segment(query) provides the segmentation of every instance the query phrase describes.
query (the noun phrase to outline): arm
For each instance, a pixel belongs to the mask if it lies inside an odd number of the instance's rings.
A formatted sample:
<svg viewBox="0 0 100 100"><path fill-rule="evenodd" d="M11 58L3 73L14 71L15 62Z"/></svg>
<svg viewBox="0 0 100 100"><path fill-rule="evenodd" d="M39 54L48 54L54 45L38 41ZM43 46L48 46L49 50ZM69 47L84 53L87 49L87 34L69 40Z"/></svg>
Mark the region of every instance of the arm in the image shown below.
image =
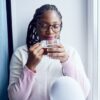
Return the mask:
<svg viewBox="0 0 100 100"><path fill-rule="evenodd" d="M75 51L73 51L72 55L69 55L69 58L66 62L62 63L63 69L63 73L65 76L69 76L75 79L81 86L83 90L85 97L86 99L89 94L90 88L90 84L88 79L84 70L84 67L80 58L79 54Z"/></svg>
<svg viewBox="0 0 100 100"><path fill-rule="evenodd" d="M23 67L22 62L22 60L20 52L19 53L18 49L12 57L10 65L10 81L9 85L8 90L9 99L12 100L28 100L29 95L30 96L32 89L33 85L34 87L35 79L35 73L33 72L25 66L26 67Z"/></svg>

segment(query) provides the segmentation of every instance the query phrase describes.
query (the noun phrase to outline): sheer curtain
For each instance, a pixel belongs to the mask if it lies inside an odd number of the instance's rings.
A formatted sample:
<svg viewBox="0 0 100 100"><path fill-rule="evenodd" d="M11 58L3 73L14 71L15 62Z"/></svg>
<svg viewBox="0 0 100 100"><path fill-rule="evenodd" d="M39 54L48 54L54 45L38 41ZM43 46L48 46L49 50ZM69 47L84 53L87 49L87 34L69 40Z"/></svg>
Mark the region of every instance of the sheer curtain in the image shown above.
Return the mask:
<svg viewBox="0 0 100 100"><path fill-rule="evenodd" d="M98 56L99 50L98 52L99 48L98 47L100 44L98 41L99 40L98 35L99 37L98 30L100 27L98 27L98 1L100 0L88 0L88 75L90 79L91 83L91 92L90 96L88 100L100 100L98 97L98 95L100 95L98 92L98 85L99 87L98 80L98 73L99 75L98 71L99 72L98 70L100 66L98 65L99 61L98 59L99 55Z"/></svg>
<svg viewBox="0 0 100 100"><path fill-rule="evenodd" d="M0 100L8 100L7 93L8 79L8 37L7 28L7 24L6 9L6 0L0 0Z"/></svg>

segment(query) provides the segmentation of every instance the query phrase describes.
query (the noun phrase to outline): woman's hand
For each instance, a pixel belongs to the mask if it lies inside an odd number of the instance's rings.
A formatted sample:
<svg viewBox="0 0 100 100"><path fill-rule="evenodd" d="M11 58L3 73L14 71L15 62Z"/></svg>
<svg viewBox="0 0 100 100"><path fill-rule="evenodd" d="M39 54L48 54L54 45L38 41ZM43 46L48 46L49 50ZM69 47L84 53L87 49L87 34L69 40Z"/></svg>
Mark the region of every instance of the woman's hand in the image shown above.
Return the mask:
<svg viewBox="0 0 100 100"><path fill-rule="evenodd" d="M34 70L39 62L40 62L43 55L44 50L43 50L41 45L38 43L36 43L36 44L29 48L28 59L26 65L27 67L33 71L34 71Z"/></svg>
<svg viewBox="0 0 100 100"><path fill-rule="evenodd" d="M59 44L60 45L55 45L54 47L50 48L47 49L48 55L49 56L55 59L59 59L61 63L62 63L68 60L69 55L68 54L65 50L63 45Z"/></svg>

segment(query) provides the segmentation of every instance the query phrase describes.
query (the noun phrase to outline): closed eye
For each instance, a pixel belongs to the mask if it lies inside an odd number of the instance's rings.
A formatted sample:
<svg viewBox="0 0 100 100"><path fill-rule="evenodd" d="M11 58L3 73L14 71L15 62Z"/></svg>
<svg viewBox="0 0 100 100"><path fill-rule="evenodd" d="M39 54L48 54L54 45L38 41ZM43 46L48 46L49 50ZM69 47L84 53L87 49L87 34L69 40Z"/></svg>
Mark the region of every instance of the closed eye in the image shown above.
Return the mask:
<svg viewBox="0 0 100 100"><path fill-rule="evenodd" d="M60 28L60 25L58 24L54 24L56 25L52 25L54 29L55 28Z"/></svg>

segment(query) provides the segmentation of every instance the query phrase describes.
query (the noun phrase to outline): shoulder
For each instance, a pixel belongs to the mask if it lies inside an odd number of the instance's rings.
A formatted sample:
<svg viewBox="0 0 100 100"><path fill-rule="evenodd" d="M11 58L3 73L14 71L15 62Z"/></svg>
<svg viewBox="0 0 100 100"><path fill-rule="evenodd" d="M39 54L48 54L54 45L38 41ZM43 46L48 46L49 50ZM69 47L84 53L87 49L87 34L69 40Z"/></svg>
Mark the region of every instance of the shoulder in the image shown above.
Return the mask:
<svg viewBox="0 0 100 100"><path fill-rule="evenodd" d="M71 46L69 46L64 49L71 55L79 55L78 50L75 48Z"/></svg>
<svg viewBox="0 0 100 100"><path fill-rule="evenodd" d="M28 51L27 46L28 45L24 45L19 47L15 50L15 52L19 51L23 51L27 52Z"/></svg>
<svg viewBox="0 0 100 100"><path fill-rule="evenodd" d="M26 45L25 45L18 47L14 52L11 58L10 65L11 66L17 64L24 65L26 63L28 55L28 50Z"/></svg>
<svg viewBox="0 0 100 100"><path fill-rule="evenodd" d="M72 47L69 47L68 46L67 51L69 55L70 60L74 62L73 63L77 66L80 66L78 65L83 66L83 63L80 55L77 49Z"/></svg>
<svg viewBox="0 0 100 100"><path fill-rule="evenodd" d="M12 59L17 59L21 60L23 56L24 56L28 54L28 50L26 45L24 45L19 47L13 52Z"/></svg>
<svg viewBox="0 0 100 100"><path fill-rule="evenodd" d="M77 49L73 47L69 46L71 47L67 47L66 50L66 51L69 55L70 59L76 62L82 62L81 55Z"/></svg>
<svg viewBox="0 0 100 100"><path fill-rule="evenodd" d="M28 51L27 46L25 45L18 47L14 52L13 54L15 55L27 53Z"/></svg>

